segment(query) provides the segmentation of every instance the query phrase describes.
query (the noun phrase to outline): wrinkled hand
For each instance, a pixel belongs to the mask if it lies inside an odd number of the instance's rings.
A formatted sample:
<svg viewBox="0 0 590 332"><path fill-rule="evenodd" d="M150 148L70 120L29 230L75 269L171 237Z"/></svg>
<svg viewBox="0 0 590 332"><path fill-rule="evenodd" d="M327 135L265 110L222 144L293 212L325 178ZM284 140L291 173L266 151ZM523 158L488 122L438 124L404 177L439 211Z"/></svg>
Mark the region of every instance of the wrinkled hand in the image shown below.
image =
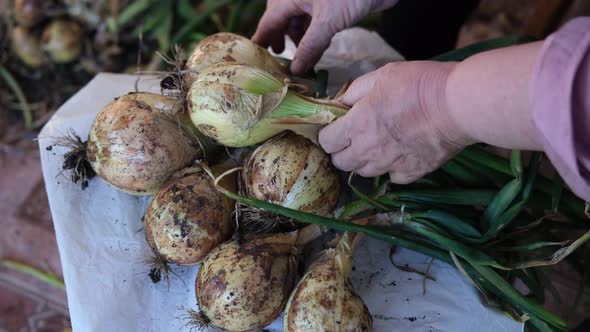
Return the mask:
<svg viewBox="0 0 590 332"><path fill-rule="evenodd" d="M343 96L338 100L352 107L348 113L320 131L319 141L324 150L332 155L332 161L336 167L345 171L354 171L363 176L370 177L388 173L392 182L403 184L411 182L436 169L467 145L475 142L460 130L447 111L445 94L446 80L456 64L423 61L391 63L354 81Z"/></svg>
<svg viewBox="0 0 590 332"><path fill-rule="evenodd" d="M317 63L323 52L327 49L334 34L356 23L369 13L383 10L396 4L400 0L340 0L336 1L328 0L268 0L266 10L260 21L256 32L252 38L253 41L265 47L271 46L276 53L284 51L284 35L288 34L298 47L291 66L291 71L295 74L302 74Z"/></svg>

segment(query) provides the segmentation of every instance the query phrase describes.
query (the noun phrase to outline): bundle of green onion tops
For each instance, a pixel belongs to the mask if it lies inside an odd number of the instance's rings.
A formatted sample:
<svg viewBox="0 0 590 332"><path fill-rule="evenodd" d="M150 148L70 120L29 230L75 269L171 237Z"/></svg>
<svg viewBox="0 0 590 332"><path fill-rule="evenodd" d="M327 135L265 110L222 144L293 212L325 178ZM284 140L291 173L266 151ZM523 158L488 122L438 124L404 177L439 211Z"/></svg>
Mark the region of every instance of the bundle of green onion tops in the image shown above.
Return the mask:
<svg viewBox="0 0 590 332"><path fill-rule="evenodd" d="M482 146L473 146L463 151L437 171L408 186L393 186L386 179L374 178L371 192L362 192L349 177L348 188L343 188L328 156L314 142L320 127L345 114L348 108L329 100L313 98L317 92L302 79L289 77L284 67L264 50L242 37L221 32L202 41L194 50L171 97L142 93L127 94L110 103L95 119L86 142L74 136L66 142L73 148L66 156L63 168L72 169L72 179L86 185L95 173L111 185L132 194L154 195L144 218L146 239L155 253L150 276L154 282L169 276L169 263L185 265L201 264L195 283L199 311L190 311L188 318L198 327L210 325L230 331L247 331L267 326L286 308L284 331L336 330L336 326L347 331L370 331L371 315L350 283L351 259L360 233L423 253L456 266L484 296L487 302L539 331L566 330L567 323L542 307L546 289L553 290L544 268L565 259L583 273L589 263L577 249L590 237L584 203L571 194L557 176L551 181L538 173L542 155L534 152L525 164L519 151L513 151L509 160L490 153ZM333 249L325 250L297 284L297 258L305 246L329 228L344 232ZM459 60L476 52L518 41L507 39L492 41L442 56L439 60ZM237 162L213 146L249 147L248 156ZM351 190L357 198L336 209L336 204L341 190ZM559 239L560 230L575 231L582 235L577 239ZM522 294L512 286L517 278L528 287L530 294Z"/></svg>

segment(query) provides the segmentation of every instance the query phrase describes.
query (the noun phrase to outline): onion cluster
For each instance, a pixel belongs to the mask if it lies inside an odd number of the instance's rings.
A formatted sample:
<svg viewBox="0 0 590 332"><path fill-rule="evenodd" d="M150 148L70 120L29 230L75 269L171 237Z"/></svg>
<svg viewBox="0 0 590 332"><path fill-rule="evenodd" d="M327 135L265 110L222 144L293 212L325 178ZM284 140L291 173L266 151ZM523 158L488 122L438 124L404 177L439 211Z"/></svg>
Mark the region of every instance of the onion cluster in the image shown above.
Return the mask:
<svg viewBox="0 0 590 332"><path fill-rule="evenodd" d="M346 107L300 94L286 75L284 69L267 51L236 35L223 33L206 38L195 49L186 66L188 71L181 81L191 85L186 100L149 93L131 93L111 101L96 117L89 130L88 140L84 142L77 136L68 141L73 150L65 154L64 168L72 169L74 182L96 174L117 189L136 195L154 195L144 216L145 237L156 256L152 263L170 273L167 263L186 265L202 264L195 279L195 292L200 312L190 317L199 326L210 325L229 331L251 331L268 325L286 309L285 331L370 331L371 318L366 306L350 284L352 248L348 233L344 235L337 248L325 250L297 285L298 262L304 246L322 233L322 229L314 225L303 227L291 220L286 220L294 231L270 234L271 227L262 226L261 234L233 233L233 217L240 228L245 224L243 216L234 213L234 202L227 198L236 188L236 179L218 176L230 167L223 165L209 167L199 161L209 149L202 137L207 136L228 147L243 147L263 143L251 150L242 162L239 191L248 197L323 216L329 216L337 205L340 189L339 176L326 153L313 142L313 135L298 135L315 130L346 112ZM45 48L54 61L67 62L77 57L79 49L70 46L66 53L63 45L74 45L63 35L64 29L76 31L76 27L65 21L51 23L43 37ZM262 224L277 217L269 212L256 209ZM161 274L152 268L150 276L155 283ZM39 48L35 40L28 40L27 48ZM43 59L29 58L31 65L39 64ZM20 38L28 38L22 30Z"/></svg>

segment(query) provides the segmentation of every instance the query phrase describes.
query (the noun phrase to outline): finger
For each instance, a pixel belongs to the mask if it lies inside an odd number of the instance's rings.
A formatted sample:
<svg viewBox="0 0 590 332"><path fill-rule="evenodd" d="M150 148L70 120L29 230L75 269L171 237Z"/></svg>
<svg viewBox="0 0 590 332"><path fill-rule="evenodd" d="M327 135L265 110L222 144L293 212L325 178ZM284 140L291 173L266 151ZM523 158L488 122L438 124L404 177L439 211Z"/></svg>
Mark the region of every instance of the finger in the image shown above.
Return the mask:
<svg viewBox="0 0 590 332"><path fill-rule="evenodd" d="M336 100L348 106L351 106L355 104L361 99L369 94L373 90L375 83L379 77L379 71L377 70L368 73L356 79L348 88L338 99Z"/></svg>
<svg viewBox="0 0 590 332"><path fill-rule="evenodd" d="M303 36L298 46L290 69L293 74L298 75L303 74L316 64L323 53L329 46L333 34L316 19L312 18L311 22L309 27Z"/></svg>
<svg viewBox="0 0 590 332"><path fill-rule="evenodd" d="M349 134L350 132L350 114L347 114L320 130L318 140L321 146L326 152L330 154L338 152L348 147L351 142Z"/></svg>
<svg viewBox="0 0 590 332"><path fill-rule="evenodd" d="M387 170L379 168L379 166L372 162L368 162L367 164L360 168L355 171L355 172L361 176L366 177L373 177L381 175L387 172L385 171Z"/></svg>
<svg viewBox="0 0 590 332"><path fill-rule="evenodd" d="M335 167L341 170L348 172L363 168L366 165L366 161L362 160L359 155L357 151L353 147L349 147L336 153L332 154L332 162Z"/></svg>
<svg viewBox="0 0 590 332"><path fill-rule="evenodd" d="M408 174L405 173L392 171L393 172L389 172L390 181L393 183L400 184L408 184L414 182L417 178L419 178L414 175Z"/></svg>
<svg viewBox="0 0 590 332"><path fill-rule="evenodd" d="M285 31L290 18L304 14L304 13L292 0L282 1L277 1L267 7L265 12L260 20L255 33L252 38L252 41L264 47L265 47L277 42L278 38L277 36L284 36Z"/></svg>

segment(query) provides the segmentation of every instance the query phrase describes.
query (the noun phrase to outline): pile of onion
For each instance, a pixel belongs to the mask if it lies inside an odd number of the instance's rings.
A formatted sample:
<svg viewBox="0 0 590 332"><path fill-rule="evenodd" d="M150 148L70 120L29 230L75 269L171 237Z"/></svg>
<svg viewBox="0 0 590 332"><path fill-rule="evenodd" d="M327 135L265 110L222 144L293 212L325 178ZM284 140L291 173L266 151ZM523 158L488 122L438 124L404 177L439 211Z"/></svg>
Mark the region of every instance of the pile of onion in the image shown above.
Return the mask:
<svg viewBox="0 0 590 332"><path fill-rule="evenodd" d="M340 188L339 176L335 169L330 162L330 157L320 148L307 139L294 133L288 133L269 140L257 148L244 160L241 174L242 188L247 196L293 209L320 215L329 215L335 207L339 198Z"/></svg>
<svg viewBox="0 0 590 332"><path fill-rule="evenodd" d="M230 238L232 231L232 225L230 221L233 206L233 202L216 189L213 179L199 167L194 166L181 171L174 175L154 196L144 216L144 228L147 241L161 261L184 265L192 265L200 263L210 251ZM232 185L231 180L228 176L224 185Z"/></svg>
<svg viewBox="0 0 590 332"><path fill-rule="evenodd" d="M297 256L304 244L313 239L320 234L318 226L310 226L301 230L288 233L250 236L240 242L234 241L226 242L210 252L198 272L195 284L196 295L200 311L198 319L203 325L211 325L229 331L249 331L264 327L277 318L283 310L296 281Z"/></svg>
<svg viewBox="0 0 590 332"><path fill-rule="evenodd" d="M329 331L371 331L372 323L372 318L366 305L351 285L350 276L352 272L352 254L358 238L352 241L349 234L345 233L338 243L337 248L324 250L321 255L310 267L293 292L285 309L284 332Z"/></svg>
<svg viewBox="0 0 590 332"><path fill-rule="evenodd" d="M190 164L196 159L203 156L199 133L192 125L187 114L175 99L155 94L145 93L132 93L116 99L105 107L97 116L91 126L87 142L83 142L77 137L61 145L69 145L74 149L65 154L64 169L73 169L72 181L76 182L81 180L84 188L88 184L87 180L95 173L111 185L123 191L138 195L153 195L176 172Z"/></svg>

